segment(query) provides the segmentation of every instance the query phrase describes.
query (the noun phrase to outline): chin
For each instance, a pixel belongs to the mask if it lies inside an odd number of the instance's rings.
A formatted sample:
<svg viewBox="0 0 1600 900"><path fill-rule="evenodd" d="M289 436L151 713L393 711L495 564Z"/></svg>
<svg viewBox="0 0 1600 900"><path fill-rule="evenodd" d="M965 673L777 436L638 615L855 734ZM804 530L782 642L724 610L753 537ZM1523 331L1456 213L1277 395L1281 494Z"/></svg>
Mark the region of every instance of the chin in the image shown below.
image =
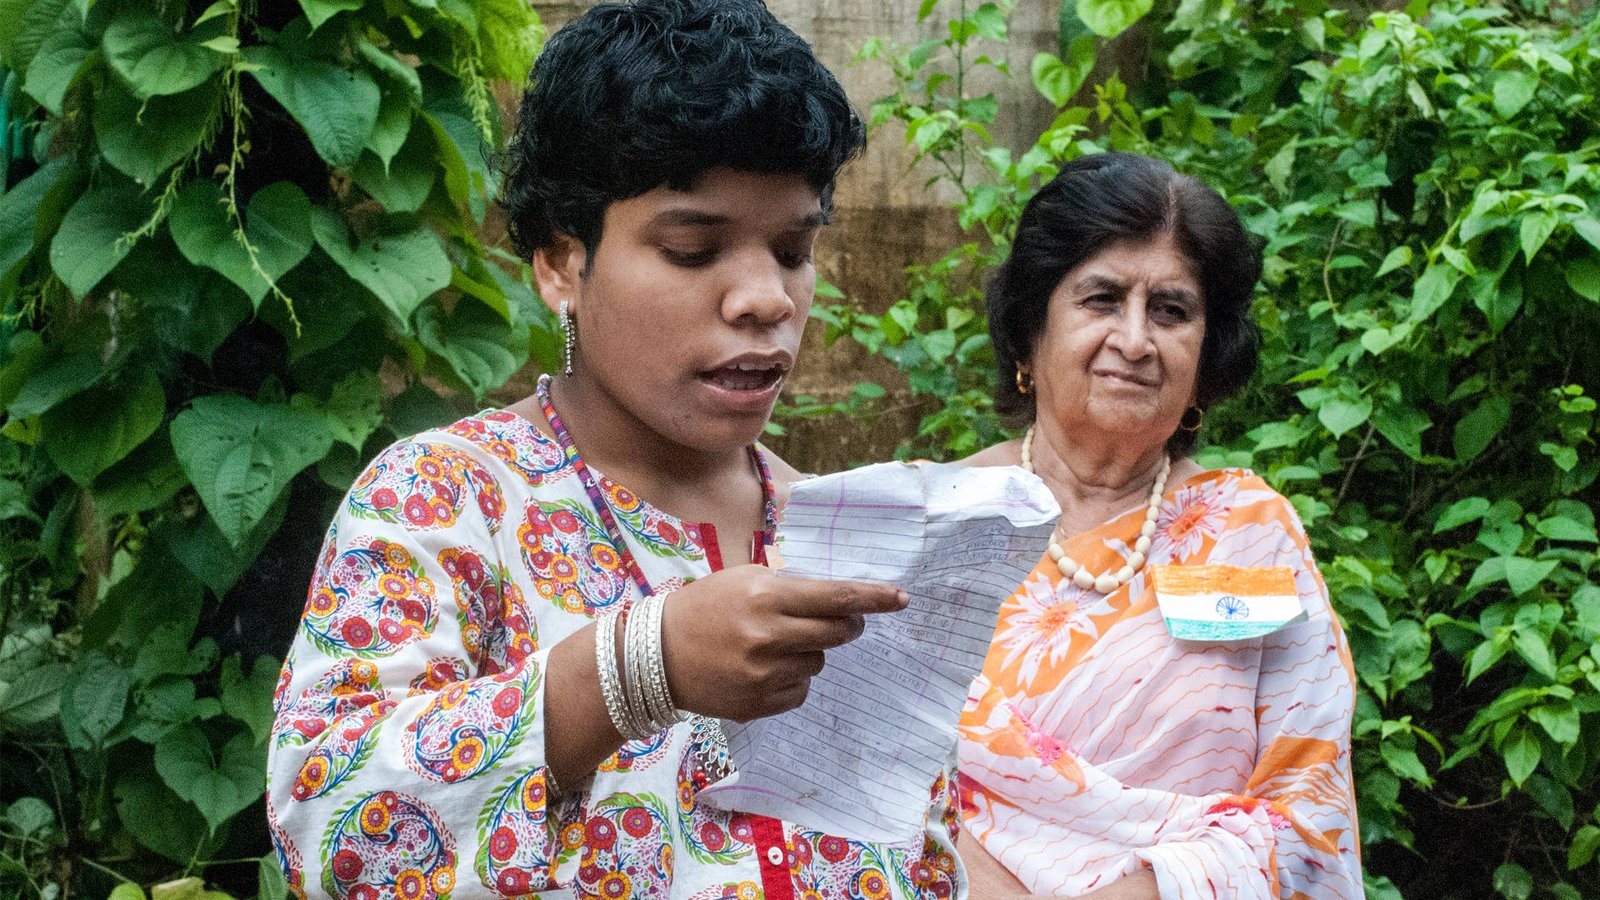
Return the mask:
<svg viewBox="0 0 1600 900"><path fill-rule="evenodd" d="M758 420L735 419L720 417L714 419L697 417L686 420L677 420L672 423L675 433L671 437L678 445L711 454L723 453L746 447L763 436L767 417L763 416Z"/></svg>

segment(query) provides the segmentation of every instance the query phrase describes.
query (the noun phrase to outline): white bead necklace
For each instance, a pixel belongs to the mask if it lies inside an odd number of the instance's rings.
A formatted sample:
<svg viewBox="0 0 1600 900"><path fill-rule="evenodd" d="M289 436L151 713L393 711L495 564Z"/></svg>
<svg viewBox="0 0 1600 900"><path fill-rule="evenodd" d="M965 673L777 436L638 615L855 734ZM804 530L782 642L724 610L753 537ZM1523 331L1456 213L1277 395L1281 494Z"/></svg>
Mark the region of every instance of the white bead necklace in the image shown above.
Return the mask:
<svg viewBox="0 0 1600 900"><path fill-rule="evenodd" d="M1134 545L1134 552L1123 567L1114 573L1106 572L1096 576L1068 555L1053 534L1047 552L1065 578L1069 578L1081 589L1092 589L1103 594L1108 594L1130 582L1146 561L1155 531L1165 484L1171 468L1171 457L1164 458L1153 484L1140 534ZM1021 467L1031 473L1035 471L1030 452L1036 428L1031 425L1024 434L1021 447Z"/></svg>

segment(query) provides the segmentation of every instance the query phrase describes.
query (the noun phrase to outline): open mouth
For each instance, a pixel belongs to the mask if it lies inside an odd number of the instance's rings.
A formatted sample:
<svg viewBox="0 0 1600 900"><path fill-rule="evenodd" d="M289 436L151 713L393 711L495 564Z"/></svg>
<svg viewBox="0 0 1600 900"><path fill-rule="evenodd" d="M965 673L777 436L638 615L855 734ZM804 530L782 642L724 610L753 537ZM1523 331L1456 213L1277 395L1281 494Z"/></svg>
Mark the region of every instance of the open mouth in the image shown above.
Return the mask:
<svg viewBox="0 0 1600 900"><path fill-rule="evenodd" d="M723 390L735 392L764 392L779 383L787 372L786 367L777 362L739 362L720 367L700 374L701 379Z"/></svg>

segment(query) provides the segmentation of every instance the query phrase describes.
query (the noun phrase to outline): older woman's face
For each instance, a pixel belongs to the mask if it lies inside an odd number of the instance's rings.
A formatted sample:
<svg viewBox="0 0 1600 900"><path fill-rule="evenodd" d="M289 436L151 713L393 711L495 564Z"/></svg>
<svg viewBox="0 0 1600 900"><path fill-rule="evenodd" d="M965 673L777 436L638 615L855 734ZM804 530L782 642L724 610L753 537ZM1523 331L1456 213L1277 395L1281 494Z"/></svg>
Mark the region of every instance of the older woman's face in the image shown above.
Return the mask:
<svg viewBox="0 0 1600 900"><path fill-rule="evenodd" d="M1180 253L1167 234L1150 240L1117 242L1066 273L1050 297L1045 330L1036 343L1032 362L1040 418L1053 417L1069 436L1114 438L1141 452L1164 442L1176 429L1186 408L1193 402L1200 355L1205 333L1205 303L1193 264Z"/></svg>

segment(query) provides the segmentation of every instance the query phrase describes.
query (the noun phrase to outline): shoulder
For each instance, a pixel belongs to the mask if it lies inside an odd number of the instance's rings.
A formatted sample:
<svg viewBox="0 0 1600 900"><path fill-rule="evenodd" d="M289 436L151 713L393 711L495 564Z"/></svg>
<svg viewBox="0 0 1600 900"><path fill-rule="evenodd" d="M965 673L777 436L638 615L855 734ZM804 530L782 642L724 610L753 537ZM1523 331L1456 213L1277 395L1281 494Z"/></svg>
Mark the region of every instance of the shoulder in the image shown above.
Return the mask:
<svg viewBox="0 0 1600 900"><path fill-rule="evenodd" d="M350 518L401 525L411 531L449 528L470 519L483 518L491 531L496 531L508 505L508 496L528 491L560 468L564 460L559 447L538 433L525 419L498 411L488 411L399 440L380 452L358 477L347 496L342 512Z"/></svg>
<svg viewBox="0 0 1600 900"><path fill-rule="evenodd" d="M955 465L967 467L977 467L1019 465L1021 461L1021 439L1012 439L991 446L955 462Z"/></svg>

